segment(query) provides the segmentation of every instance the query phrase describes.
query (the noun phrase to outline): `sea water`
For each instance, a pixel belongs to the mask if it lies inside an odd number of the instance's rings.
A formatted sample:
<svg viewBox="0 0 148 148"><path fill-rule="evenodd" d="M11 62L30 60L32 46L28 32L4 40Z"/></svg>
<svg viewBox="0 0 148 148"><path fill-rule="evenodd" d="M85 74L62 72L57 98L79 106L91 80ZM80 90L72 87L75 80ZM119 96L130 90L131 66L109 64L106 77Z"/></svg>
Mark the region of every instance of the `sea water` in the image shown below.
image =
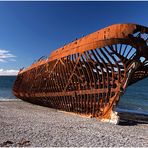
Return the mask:
<svg viewBox="0 0 148 148"><path fill-rule="evenodd" d="M131 112L137 113L146 114L148 115L148 78L146 78L128 87L125 92L123 96L121 96L119 103L117 107L117 111L121 111L122 113L122 111Z"/></svg>
<svg viewBox="0 0 148 148"><path fill-rule="evenodd" d="M7 100L5 101L10 100L16 99L17 98L13 95L12 90L12 88L16 78L16 76L0 76L0 101L3 100Z"/></svg>
<svg viewBox="0 0 148 148"><path fill-rule="evenodd" d="M148 78L146 78L136 83L131 86L128 87L124 95L122 96L121 97L118 105L116 110L118 111L125 112L134 112L138 113L147 114L148 116ZM17 98L12 94L12 89L14 82L16 78L16 76L0 76L0 100L12 100Z"/></svg>

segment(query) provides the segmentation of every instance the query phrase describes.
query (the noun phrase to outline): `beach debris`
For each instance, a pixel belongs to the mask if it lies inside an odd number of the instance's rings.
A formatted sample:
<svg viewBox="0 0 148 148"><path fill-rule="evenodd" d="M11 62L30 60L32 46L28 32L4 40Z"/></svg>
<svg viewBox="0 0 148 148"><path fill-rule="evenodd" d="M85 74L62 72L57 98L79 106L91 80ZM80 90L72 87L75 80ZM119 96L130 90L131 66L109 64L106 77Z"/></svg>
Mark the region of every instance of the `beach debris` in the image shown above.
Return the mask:
<svg viewBox="0 0 148 148"><path fill-rule="evenodd" d="M23 137L19 143L17 143L17 146L23 147L24 146L30 146L30 141L26 140L25 140Z"/></svg>
<svg viewBox="0 0 148 148"><path fill-rule="evenodd" d="M30 146L30 141L26 140L23 138L19 141L21 142L13 142L8 140L0 144L0 147L8 147L12 146L19 147Z"/></svg>
<svg viewBox="0 0 148 148"><path fill-rule="evenodd" d="M32 103L46 106L57 109L97 118L103 121L110 122L117 124L119 119L118 114L114 112L115 108L120 100L120 96L123 95L127 87L140 80L148 77L148 28L137 24L115 24L78 39L52 52L48 58L41 58L35 62L29 67L20 71L18 75L13 88L13 92L15 96L21 99Z"/></svg>
<svg viewBox="0 0 148 148"><path fill-rule="evenodd" d="M0 144L0 148L1 147L11 146L13 143L13 142L8 140Z"/></svg>

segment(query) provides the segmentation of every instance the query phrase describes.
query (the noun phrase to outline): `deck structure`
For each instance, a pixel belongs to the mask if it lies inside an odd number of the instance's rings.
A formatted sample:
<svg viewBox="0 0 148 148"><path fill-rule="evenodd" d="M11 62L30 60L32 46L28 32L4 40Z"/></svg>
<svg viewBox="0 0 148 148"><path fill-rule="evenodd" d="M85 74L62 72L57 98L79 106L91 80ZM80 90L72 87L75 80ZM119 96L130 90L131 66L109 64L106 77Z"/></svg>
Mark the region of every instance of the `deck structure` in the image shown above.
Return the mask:
<svg viewBox="0 0 148 148"><path fill-rule="evenodd" d="M36 104L47 106L53 108L70 112L74 112L79 114L98 118L103 121L110 121L116 123L118 122L118 117L114 110L120 98L120 96L124 94L126 87L136 82L147 77L148 75L148 28L140 25L132 24L115 24L95 32L72 42L52 52L50 56L45 59L40 59L29 67L20 71L18 75L13 88L13 92L15 96L23 100Z"/></svg>

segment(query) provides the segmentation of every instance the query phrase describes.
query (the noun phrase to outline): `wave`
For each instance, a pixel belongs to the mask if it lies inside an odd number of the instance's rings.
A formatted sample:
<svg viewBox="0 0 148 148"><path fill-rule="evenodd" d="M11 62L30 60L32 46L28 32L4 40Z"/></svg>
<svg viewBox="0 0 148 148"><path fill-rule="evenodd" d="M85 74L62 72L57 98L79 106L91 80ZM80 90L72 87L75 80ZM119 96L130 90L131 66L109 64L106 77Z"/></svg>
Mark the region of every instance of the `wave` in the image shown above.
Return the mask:
<svg viewBox="0 0 148 148"><path fill-rule="evenodd" d="M0 96L0 101L22 101L20 99L14 98L1 98Z"/></svg>

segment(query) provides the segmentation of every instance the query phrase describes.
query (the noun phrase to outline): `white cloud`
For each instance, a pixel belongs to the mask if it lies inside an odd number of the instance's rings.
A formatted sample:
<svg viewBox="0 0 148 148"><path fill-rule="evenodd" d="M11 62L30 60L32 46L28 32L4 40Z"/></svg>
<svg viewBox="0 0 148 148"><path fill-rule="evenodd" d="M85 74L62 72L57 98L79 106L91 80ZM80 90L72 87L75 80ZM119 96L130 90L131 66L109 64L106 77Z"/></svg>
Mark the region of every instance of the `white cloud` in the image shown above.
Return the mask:
<svg viewBox="0 0 148 148"><path fill-rule="evenodd" d="M10 51L4 49L0 49L0 62L14 61L14 59L16 56L10 53Z"/></svg>
<svg viewBox="0 0 148 148"><path fill-rule="evenodd" d="M0 75L17 75L19 71L18 70L14 70L12 69L8 70L0 69Z"/></svg>
<svg viewBox="0 0 148 148"><path fill-rule="evenodd" d="M5 60L1 59L0 58L0 62L5 62Z"/></svg>

